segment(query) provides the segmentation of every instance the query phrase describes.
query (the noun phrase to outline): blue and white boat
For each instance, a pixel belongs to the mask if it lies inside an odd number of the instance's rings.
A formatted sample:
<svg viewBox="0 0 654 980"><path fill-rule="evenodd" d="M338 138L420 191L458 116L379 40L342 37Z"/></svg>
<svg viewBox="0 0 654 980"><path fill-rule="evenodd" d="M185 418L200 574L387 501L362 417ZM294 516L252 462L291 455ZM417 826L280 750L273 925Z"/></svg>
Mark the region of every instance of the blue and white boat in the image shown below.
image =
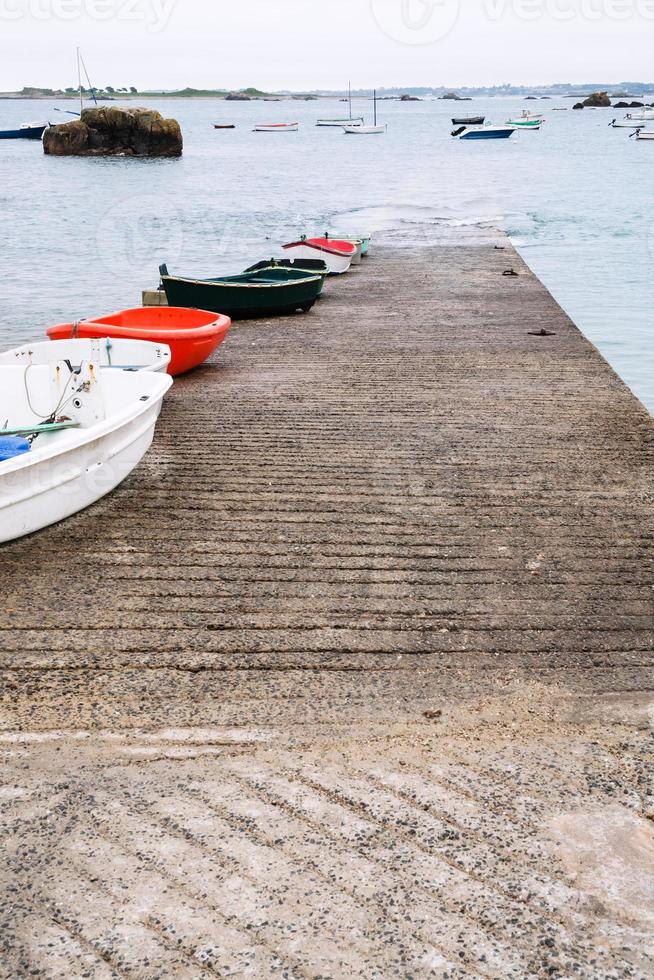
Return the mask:
<svg viewBox="0 0 654 980"><path fill-rule="evenodd" d="M511 126L497 126L488 125L477 127L462 126L452 132L453 137L464 140L481 139L505 139L511 137L515 131L515 128Z"/></svg>
<svg viewBox="0 0 654 980"><path fill-rule="evenodd" d="M17 129L9 130L0 130L0 139L21 139L40 140L44 132L48 127L50 123L29 123L21 126Z"/></svg>

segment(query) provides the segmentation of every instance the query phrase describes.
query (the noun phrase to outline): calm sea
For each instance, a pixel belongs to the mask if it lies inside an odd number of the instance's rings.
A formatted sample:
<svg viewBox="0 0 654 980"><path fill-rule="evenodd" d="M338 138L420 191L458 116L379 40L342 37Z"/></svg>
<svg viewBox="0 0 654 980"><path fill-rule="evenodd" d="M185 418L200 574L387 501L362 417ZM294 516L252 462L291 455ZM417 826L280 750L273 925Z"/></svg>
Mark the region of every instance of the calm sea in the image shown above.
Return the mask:
<svg viewBox="0 0 654 980"><path fill-rule="evenodd" d="M245 264L277 254L279 242L304 231L321 233L328 227L378 230L391 243L446 241L461 225L492 224L504 227L536 273L642 401L654 412L654 345L651 338L654 303L654 144L629 139L629 131L609 129L611 119L624 113L608 110L572 112L572 100L532 102L502 98L468 102L379 103L380 121L389 123L387 136L362 138L314 127L316 117L342 115L347 107L339 102L228 103L216 100L148 102L182 122L186 148L182 160L62 159L44 157L39 143L0 141L0 211L5 232L0 254L4 301L0 310L1 346L41 336L48 325L140 304L140 289L156 286L161 261L172 271L201 277L241 270ZM450 139L452 114L481 113L499 124L526 107L545 110L548 122L539 133L518 133L507 142L467 143ZM65 121L49 102L0 101L0 128L40 120ZM254 122L293 121L301 121L299 134L253 134ZM357 102L354 112L372 116L371 103ZM236 123L236 130L214 130L213 122Z"/></svg>

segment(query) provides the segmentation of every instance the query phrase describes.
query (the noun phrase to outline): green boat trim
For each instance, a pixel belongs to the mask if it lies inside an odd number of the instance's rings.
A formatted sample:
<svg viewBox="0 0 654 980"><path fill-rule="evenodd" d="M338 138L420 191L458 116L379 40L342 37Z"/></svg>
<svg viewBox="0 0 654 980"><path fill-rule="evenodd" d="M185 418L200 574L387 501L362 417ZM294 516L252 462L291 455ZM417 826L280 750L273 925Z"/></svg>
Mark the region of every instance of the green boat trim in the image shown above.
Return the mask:
<svg viewBox="0 0 654 980"><path fill-rule="evenodd" d="M518 128L533 129L539 129L542 124L542 120L510 120L506 122L506 125Z"/></svg>
<svg viewBox="0 0 654 980"><path fill-rule="evenodd" d="M42 434L56 432L62 430L80 427L80 423L76 421L66 421L68 422L45 423L2 429L0 431L0 436L18 436L34 434Z"/></svg>

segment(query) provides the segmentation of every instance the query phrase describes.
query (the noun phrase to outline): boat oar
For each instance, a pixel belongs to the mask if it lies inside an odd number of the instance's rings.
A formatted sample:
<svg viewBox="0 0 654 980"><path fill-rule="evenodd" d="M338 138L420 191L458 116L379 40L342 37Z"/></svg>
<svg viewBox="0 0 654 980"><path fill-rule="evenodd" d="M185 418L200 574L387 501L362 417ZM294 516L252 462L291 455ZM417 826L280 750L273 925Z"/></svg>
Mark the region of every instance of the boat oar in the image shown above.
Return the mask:
<svg viewBox="0 0 654 980"><path fill-rule="evenodd" d="M629 138L631 138L638 135L644 127L637 127L633 132L629 134Z"/></svg>
<svg viewBox="0 0 654 980"><path fill-rule="evenodd" d="M53 107L54 111L56 111L78 117L80 116L80 113L73 111L67 110L63 110L59 108L55 107Z"/></svg>

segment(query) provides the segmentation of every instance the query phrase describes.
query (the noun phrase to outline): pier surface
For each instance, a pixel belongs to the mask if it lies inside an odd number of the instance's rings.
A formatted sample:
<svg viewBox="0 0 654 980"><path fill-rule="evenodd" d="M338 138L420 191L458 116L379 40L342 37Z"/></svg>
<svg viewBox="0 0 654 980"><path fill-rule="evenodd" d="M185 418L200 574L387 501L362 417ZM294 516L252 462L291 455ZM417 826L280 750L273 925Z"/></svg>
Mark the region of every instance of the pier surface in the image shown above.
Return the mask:
<svg viewBox="0 0 654 980"><path fill-rule="evenodd" d="M325 299L307 316L238 324L210 364L176 383L164 408L152 450L127 482L93 508L53 528L0 549L0 807L6 859L0 869L0 977L243 977L654 977L653 423L647 413L506 243L383 250L327 287Z"/></svg>

